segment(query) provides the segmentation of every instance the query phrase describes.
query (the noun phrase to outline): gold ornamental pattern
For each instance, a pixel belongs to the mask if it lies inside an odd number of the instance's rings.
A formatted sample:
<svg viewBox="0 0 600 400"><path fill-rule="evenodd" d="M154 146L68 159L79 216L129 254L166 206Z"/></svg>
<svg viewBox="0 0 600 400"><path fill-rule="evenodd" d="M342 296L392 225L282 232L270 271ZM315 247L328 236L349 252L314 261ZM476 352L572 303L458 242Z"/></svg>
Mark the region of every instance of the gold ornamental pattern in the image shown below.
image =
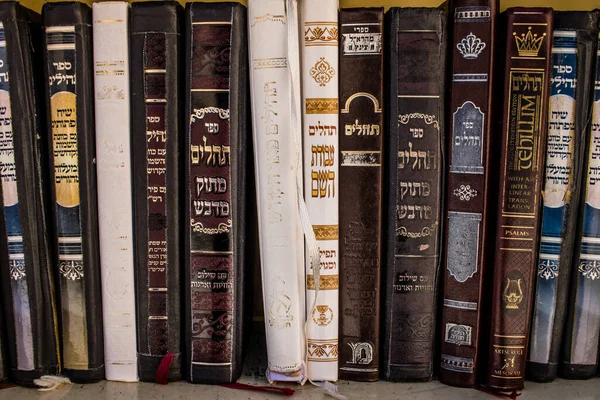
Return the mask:
<svg viewBox="0 0 600 400"><path fill-rule="evenodd" d="M313 225L313 230L317 241L318 240L338 240L339 236L339 227L336 223L336 225Z"/></svg>
<svg viewBox="0 0 600 400"><path fill-rule="evenodd" d="M325 57L321 57L310 70L310 76L322 87L326 86L332 79L336 72L335 70L327 60L325 60Z"/></svg>
<svg viewBox="0 0 600 400"><path fill-rule="evenodd" d="M338 98L306 98L305 103L305 114L338 114Z"/></svg>
<svg viewBox="0 0 600 400"><path fill-rule="evenodd" d="M339 275L324 275L320 274L320 281L319 290L339 290ZM314 275L307 275L306 280L306 286L308 290L316 290Z"/></svg>
<svg viewBox="0 0 600 400"><path fill-rule="evenodd" d="M326 339L322 340L312 339L308 339L308 361L329 362L337 362L338 356L338 339Z"/></svg>
<svg viewBox="0 0 600 400"><path fill-rule="evenodd" d="M304 41L305 46L338 46L338 41L339 33L337 24L329 22L313 22L305 24Z"/></svg>

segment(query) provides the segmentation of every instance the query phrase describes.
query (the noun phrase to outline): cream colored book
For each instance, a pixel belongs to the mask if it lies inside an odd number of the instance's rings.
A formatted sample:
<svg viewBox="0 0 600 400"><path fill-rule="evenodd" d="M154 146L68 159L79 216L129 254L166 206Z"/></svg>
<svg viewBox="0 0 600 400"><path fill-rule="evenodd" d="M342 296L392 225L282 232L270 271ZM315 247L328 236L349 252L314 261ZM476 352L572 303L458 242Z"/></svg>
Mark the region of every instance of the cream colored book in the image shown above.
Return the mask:
<svg viewBox="0 0 600 400"><path fill-rule="evenodd" d="M133 245L132 192L130 147L131 131L130 127L129 54L129 6L127 2L110 1L93 4L93 39L95 98L97 179L101 270L102 280L102 301L104 332L105 375L107 380L132 382L138 380L136 345L136 326Z"/></svg>
<svg viewBox="0 0 600 400"><path fill-rule="evenodd" d="M296 182L298 172L295 146L291 129L290 72L288 68L287 34L285 0L248 0L249 47L252 115L259 227L259 235L268 363L267 378L271 381L295 381L303 383L306 379L304 326L305 318L304 277L304 243L297 205L298 201Z"/></svg>
<svg viewBox="0 0 600 400"><path fill-rule="evenodd" d="M338 171L339 167L338 148L338 0L305 0L299 1L304 41L301 49L302 69L302 83L304 176L304 195L320 254L320 282L317 294L313 271L307 256L306 271L308 363L309 379L316 381L336 381L338 376L338 326L339 312L338 213Z"/></svg>

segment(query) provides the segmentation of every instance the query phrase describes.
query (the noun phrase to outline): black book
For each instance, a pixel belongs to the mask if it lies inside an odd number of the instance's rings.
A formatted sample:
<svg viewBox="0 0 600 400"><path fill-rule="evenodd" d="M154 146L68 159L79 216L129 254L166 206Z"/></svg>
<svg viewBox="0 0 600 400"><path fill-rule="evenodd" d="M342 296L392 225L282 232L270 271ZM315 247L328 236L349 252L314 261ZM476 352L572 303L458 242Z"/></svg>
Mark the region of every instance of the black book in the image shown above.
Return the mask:
<svg viewBox="0 0 600 400"><path fill-rule="evenodd" d="M385 244L383 256L387 266L384 291L385 319L382 341L382 368L385 379L393 381L419 381L432 379L440 258L440 239L441 225L444 134L444 101L447 33L445 10L431 8L391 8L385 16L386 36L385 42L386 93L384 102L387 106L386 117L384 184L384 202L387 206L387 217L383 218Z"/></svg>
<svg viewBox="0 0 600 400"><path fill-rule="evenodd" d="M245 265L249 264L250 254L246 249L247 196L252 172L248 167L248 157L250 153L248 49L246 8L241 3L188 3L185 12L186 45L185 56L185 120L189 121L185 129L184 232L185 343L187 379L194 383L224 383L236 381L241 374L242 364L242 340L244 308Z"/></svg>
<svg viewBox="0 0 600 400"><path fill-rule="evenodd" d="M3 212L0 217L0 277L6 335L2 337L6 350L6 361L2 356L3 377L7 375L19 385L33 385L33 380L48 374L57 374L60 370L58 355L58 330L53 282L51 248L53 244L48 227L51 220L47 195L47 142L42 117L43 95L39 90L42 86L41 69L34 69L40 62L41 17L15 2L0 2L0 171Z"/></svg>
<svg viewBox="0 0 600 400"><path fill-rule="evenodd" d="M590 12L554 12L554 29L552 49L552 66L550 87L548 132L541 235L535 282L535 296L526 371L527 379L543 382L552 381L557 375L561 343L565 319L580 195L591 110L592 83L596 44L598 40L598 16Z"/></svg>
<svg viewBox="0 0 600 400"><path fill-rule="evenodd" d="M94 95L92 59L92 9L81 2L44 3L42 14L44 29L44 61L49 143L50 143L49 159L51 179L51 194L55 234L54 247L55 253L54 260L60 305L61 335L61 350L63 373L73 381L82 383L97 381L104 378L104 357L99 245L95 154Z"/></svg>
<svg viewBox="0 0 600 400"><path fill-rule="evenodd" d="M182 379L181 361L180 274L182 261L181 256L181 215L180 208L181 158L182 131L180 58L182 8L176 1L134 2L131 11L131 47L133 176L135 241L135 263L139 378L143 381L155 381L157 370L163 358L168 353L173 359L167 379L171 381ZM147 137L150 131L165 132L165 140L158 140L163 136L155 135L154 139Z"/></svg>
<svg viewBox="0 0 600 400"><path fill-rule="evenodd" d="M589 113L584 115L588 117L581 121L587 141L587 147L584 155L583 179L579 210L577 230L574 237L575 245L573 254L570 293L558 373L562 378L577 379L587 379L596 375L598 368L598 355L600 331L600 264L598 257L600 253L600 226L598 222L600 215L600 197L596 188L600 183L597 176L600 169L600 56L597 52L600 42L598 27L599 12L595 11L584 18L585 23L591 25L595 22L596 28L590 27L589 35L595 39L595 45L591 48L593 60L591 70L586 77L577 76L577 90L585 88L583 79L591 88L590 99L592 103L591 119ZM576 103L578 112L582 112L589 105Z"/></svg>

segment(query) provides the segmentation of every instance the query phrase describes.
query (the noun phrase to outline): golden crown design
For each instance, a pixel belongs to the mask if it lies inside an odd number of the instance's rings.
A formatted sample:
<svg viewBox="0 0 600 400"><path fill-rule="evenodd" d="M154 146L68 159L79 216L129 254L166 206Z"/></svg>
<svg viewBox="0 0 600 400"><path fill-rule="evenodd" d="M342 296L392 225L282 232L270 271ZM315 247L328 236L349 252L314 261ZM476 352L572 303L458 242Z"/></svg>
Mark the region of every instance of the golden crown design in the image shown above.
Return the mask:
<svg viewBox="0 0 600 400"><path fill-rule="evenodd" d="M541 37L538 37L538 34L533 34L531 31L532 27L528 27L528 34L522 33L519 37L516 32L512 32L515 37L518 52L520 56L525 57L537 57L542 44L546 34L545 32Z"/></svg>

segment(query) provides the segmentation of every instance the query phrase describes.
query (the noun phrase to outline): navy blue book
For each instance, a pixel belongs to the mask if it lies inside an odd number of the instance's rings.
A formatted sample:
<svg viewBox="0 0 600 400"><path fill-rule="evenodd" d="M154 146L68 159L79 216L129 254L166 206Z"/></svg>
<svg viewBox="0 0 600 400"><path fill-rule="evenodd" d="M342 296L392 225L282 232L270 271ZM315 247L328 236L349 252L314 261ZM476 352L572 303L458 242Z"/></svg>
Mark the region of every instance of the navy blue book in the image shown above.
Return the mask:
<svg viewBox="0 0 600 400"><path fill-rule="evenodd" d="M555 12L552 54L552 67L549 105L547 146L541 236L539 251L529 352L526 372L528 379L544 382L553 380L557 376L560 347L564 325L577 219L582 182L587 130L591 109L591 81L595 44L597 40L597 18L593 12Z"/></svg>

